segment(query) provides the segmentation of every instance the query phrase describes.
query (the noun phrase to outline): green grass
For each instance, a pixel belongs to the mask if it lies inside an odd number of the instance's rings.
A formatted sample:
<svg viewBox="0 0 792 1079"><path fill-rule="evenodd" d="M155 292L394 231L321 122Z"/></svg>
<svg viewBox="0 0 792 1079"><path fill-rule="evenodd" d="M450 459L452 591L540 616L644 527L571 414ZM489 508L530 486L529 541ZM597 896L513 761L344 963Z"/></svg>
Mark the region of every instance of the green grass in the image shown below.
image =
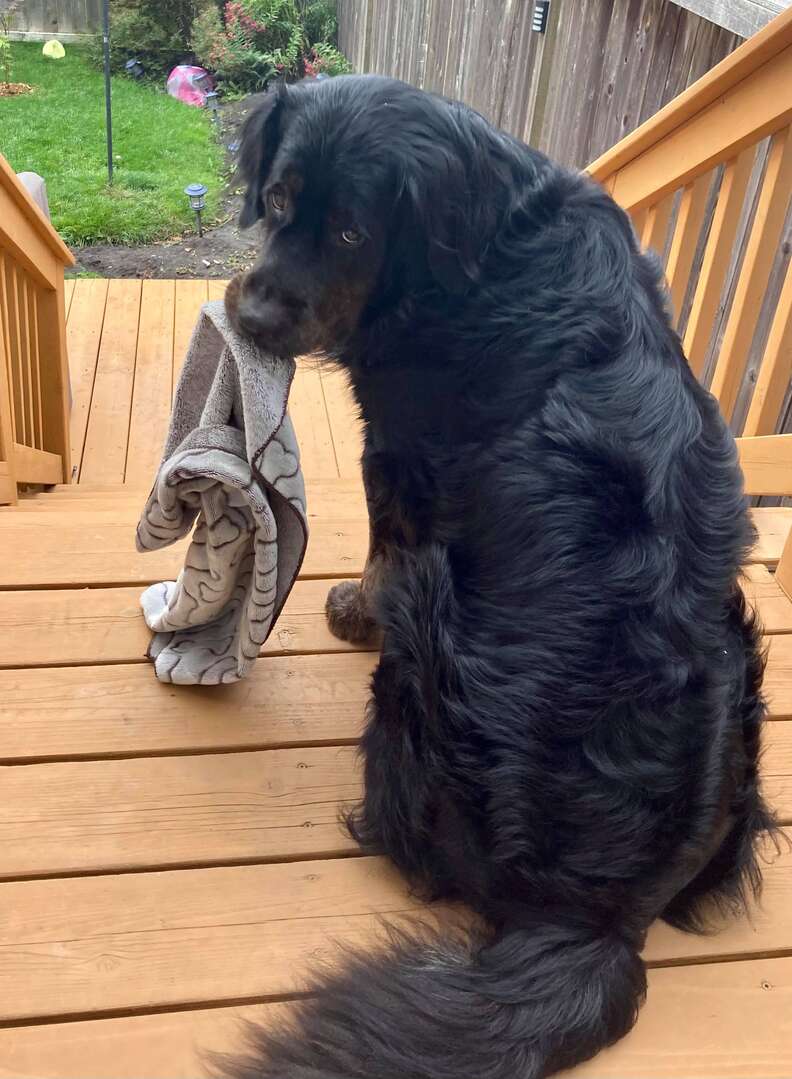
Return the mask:
<svg viewBox="0 0 792 1079"><path fill-rule="evenodd" d="M186 105L148 86L120 76L112 79L113 125L115 176L112 188L107 183L103 75L89 63L82 49L67 46L66 58L55 62L43 58L40 44L13 43L13 80L34 85L34 94L0 98L0 150L16 171L34 170L45 178L53 224L70 245L98 242L142 244L193 228L194 218L182 189L192 181L204 182L209 189L205 220L212 221L222 183L222 156L207 116L199 109Z"/></svg>

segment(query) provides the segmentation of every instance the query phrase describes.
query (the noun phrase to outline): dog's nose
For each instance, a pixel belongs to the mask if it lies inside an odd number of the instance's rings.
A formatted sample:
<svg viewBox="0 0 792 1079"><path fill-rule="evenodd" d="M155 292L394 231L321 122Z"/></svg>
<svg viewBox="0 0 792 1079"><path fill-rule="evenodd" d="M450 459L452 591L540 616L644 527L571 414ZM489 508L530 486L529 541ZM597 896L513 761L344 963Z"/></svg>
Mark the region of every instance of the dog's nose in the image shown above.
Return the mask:
<svg viewBox="0 0 792 1079"><path fill-rule="evenodd" d="M276 339L292 328L299 315L299 304L285 299L269 289L246 290L240 301L237 312L238 321L243 331L257 338L271 338Z"/></svg>

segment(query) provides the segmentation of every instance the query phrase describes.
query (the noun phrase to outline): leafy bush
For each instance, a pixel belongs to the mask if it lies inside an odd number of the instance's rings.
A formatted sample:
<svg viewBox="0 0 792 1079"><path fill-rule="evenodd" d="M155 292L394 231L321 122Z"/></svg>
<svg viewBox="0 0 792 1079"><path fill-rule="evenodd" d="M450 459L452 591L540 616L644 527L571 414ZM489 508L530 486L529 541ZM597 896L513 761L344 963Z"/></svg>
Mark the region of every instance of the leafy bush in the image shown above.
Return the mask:
<svg viewBox="0 0 792 1079"><path fill-rule="evenodd" d="M190 37L196 17L206 10L215 10L213 0L110 0L110 51L111 71L122 71L126 62L133 57L139 59L143 65L147 76L159 78L167 75L176 64L191 59ZM97 35L90 46L91 61L98 67L103 63L102 37Z"/></svg>
<svg viewBox="0 0 792 1079"><path fill-rule="evenodd" d="M308 57L304 57L304 66L306 75L313 75L324 74L331 77L350 73L352 69L351 65L342 52L335 46L326 42L320 41L311 46Z"/></svg>
<svg viewBox="0 0 792 1079"><path fill-rule="evenodd" d="M223 7L222 16L214 9L203 11L193 23L191 44L198 62L217 74L232 91L254 91L262 89L274 76L292 79L323 73L329 75L342 74L352 69L335 44L337 23L334 4L329 0L229 0Z"/></svg>

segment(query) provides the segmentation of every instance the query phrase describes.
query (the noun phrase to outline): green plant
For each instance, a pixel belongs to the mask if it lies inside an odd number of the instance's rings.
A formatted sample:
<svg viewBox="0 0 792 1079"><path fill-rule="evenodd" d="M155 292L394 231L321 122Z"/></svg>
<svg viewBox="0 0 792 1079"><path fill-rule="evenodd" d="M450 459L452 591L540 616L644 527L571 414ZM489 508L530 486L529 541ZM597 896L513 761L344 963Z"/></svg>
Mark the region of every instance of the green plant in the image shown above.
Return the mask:
<svg viewBox="0 0 792 1079"><path fill-rule="evenodd" d="M300 10L305 39L310 45L321 44L337 46L337 12L334 0L300 0Z"/></svg>
<svg viewBox="0 0 792 1079"><path fill-rule="evenodd" d="M141 61L147 75L158 78L168 74L175 65L191 58L190 37L195 19L205 11L216 10L213 0L110 0L110 51L111 71L122 71L127 60L134 57ZM97 36L91 44L91 59L99 67L103 62L102 38Z"/></svg>
<svg viewBox="0 0 792 1079"><path fill-rule="evenodd" d="M291 79L322 73L330 75L345 73L350 70L349 64L334 44L336 21L334 5L328 0L230 0L223 6L222 15L213 9L202 12L193 23L191 45L199 63L215 72L232 92L260 90L275 76Z"/></svg>
<svg viewBox="0 0 792 1079"><path fill-rule="evenodd" d="M352 66L344 55L337 47L324 41L319 41L313 45L308 56L304 60L306 74L325 74L331 77L351 73Z"/></svg>
<svg viewBox="0 0 792 1079"><path fill-rule="evenodd" d="M9 84L12 79L12 55L10 39L10 32L15 14L19 7L19 0L0 0L0 72L2 72L2 81Z"/></svg>

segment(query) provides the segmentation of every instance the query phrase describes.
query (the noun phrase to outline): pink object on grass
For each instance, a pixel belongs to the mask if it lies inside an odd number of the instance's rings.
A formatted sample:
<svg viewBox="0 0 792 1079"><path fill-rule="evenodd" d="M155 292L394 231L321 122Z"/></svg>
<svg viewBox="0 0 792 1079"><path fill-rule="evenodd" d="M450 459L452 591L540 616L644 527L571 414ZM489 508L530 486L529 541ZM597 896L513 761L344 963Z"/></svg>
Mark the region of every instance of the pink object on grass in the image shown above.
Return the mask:
<svg viewBox="0 0 792 1079"><path fill-rule="evenodd" d="M188 104L198 107L204 107L206 93L214 89L212 80L208 73L201 67L186 65L178 65L171 72L167 81L167 92L172 96Z"/></svg>

